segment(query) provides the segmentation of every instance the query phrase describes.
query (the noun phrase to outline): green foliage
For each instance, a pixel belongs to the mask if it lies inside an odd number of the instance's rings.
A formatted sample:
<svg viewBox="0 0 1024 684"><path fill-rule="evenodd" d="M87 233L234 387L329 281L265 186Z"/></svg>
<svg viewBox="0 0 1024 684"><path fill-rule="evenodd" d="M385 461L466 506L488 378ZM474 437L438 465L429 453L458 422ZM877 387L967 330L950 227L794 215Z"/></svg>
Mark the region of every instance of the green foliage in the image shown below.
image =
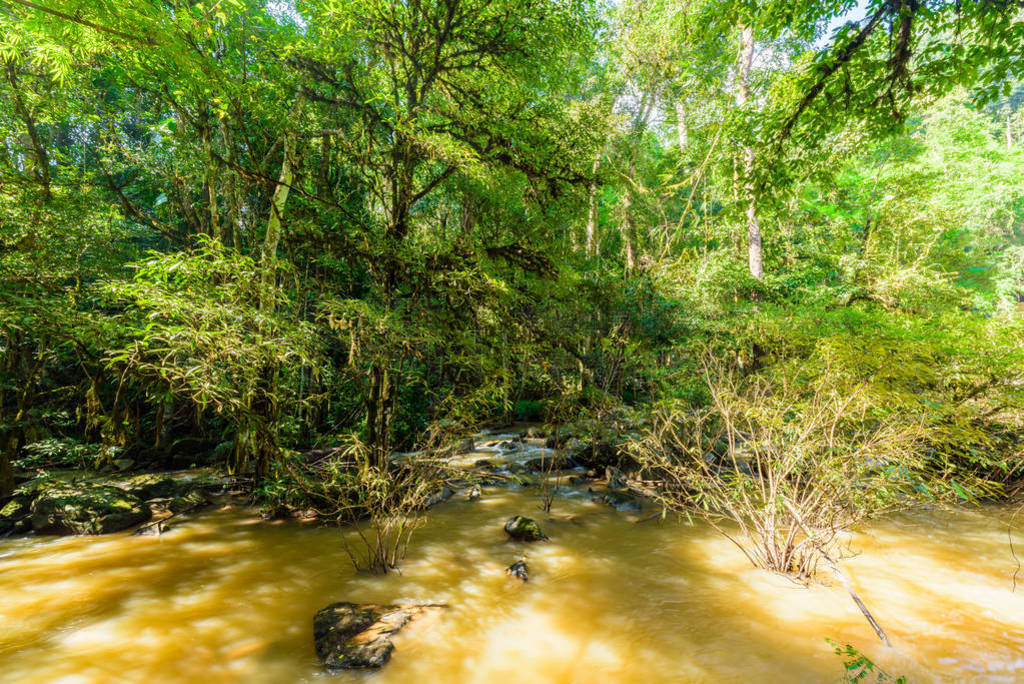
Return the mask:
<svg viewBox="0 0 1024 684"><path fill-rule="evenodd" d="M805 411L821 377L858 397L859 428L917 425L927 433L913 448L915 497L977 500L1020 478L1024 205L1019 12L1003 3L869 2L861 19L850 2L637 2L445 0L436 2L207 0L183 5L145 0L58 0L9 6L0 22L0 490L13 458L79 459L71 444L191 463L209 459L256 475L263 499L288 508L350 490L371 496L397 450L444 444L494 416L577 422L614 441L665 407L698 413L715 409L701 359L708 352L735 373L738 397L770 389ZM365 446L362 480L340 464L309 472L302 455L342 441ZM746 260L751 211L763 237L764 278L752 276ZM750 35L757 58L738 80L741 35ZM858 21L823 35L840 17ZM777 434L797 441L782 419Z"/></svg>
<svg viewBox="0 0 1024 684"><path fill-rule="evenodd" d="M891 682L895 684L905 684L909 680L904 676L893 676L880 669L866 656L851 645L840 646L829 638L825 640L834 650L835 654L844 658L845 673L841 681L846 682Z"/></svg>

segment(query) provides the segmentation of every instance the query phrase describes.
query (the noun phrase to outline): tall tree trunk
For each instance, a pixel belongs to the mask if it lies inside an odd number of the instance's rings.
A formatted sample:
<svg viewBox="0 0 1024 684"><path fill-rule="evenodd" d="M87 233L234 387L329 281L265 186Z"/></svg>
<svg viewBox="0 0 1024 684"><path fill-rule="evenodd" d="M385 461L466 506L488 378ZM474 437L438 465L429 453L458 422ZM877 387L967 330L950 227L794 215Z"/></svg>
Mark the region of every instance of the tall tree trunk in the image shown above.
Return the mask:
<svg viewBox="0 0 1024 684"><path fill-rule="evenodd" d="M629 176L623 199L622 208L623 213L620 225L620 231L623 242L626 271L627 275L633 273L636 267L636 252L634 223L632 214L633 196L633 180L635 176L635 165L631 163L629 169Z"/></svg>
<svg viewBox="0 0 1024 684"><path fill-rule="evenodd" d="M1011 116L1008 111L1006 118L1005 134L1006 140L1006 146L1008 151L1012 150L1013 144L1013 139L1011 123Z"/></svg>
<svg viewBox="0 0 1024 684"><path fill-rule="evenodd" d="M684 150L688 147L689 139L685 107L681 100L677 100L674 104L674 107L677 119L676 126L677 138L680 151Z"/></svg>
<svg viewBox="0 0 1024 684"><path fill-rule="evenodd" d="M281 236L282 217L293 180L293 167L296 139L294 130L285 135L283 160L279 180L275 188L271 202L271 210L261 252L262 273L261 278L260 310L265 313L272 312L274 307L274 288L276 273L277 251Z"/></svg>
<svg viewBox="0 0 1024 684"><path fill-rule="evenodd" d="M12 461L13 455L9 444L5 438L5 443L0 445L0 499L8 496L13 492L14 486Z"/></svg>
<svg viewBox="0 0 1024 684"><path fill-rule="evenodd" d="M225 238L220 220L217 200L216 177L216 170L212 153L211 132L208 116L204 112L201 133L201 140L205 158L204 199L206 200L210 225L210 235L219 241L223 242Z"/></svg>
<svg viewBox="0 0 1024 684"><path fill-rule="evenodd" d="M596 178L599 168L602 154L598 154L595 158L592 168L592 179L589 186L588 193L588 217L586 226L585 243L585 253L589 256L596 256L598 252L598 218L599 200L598 195L599 187Z"/></svg>
<svg viewBox="0 0 1024 684"><path fill-rule="evenodd" d="M763 280L763 265L762 238L757 213L757 199L753 176L753 171L756 160L754 148L746 144L743 149L744 169L743 179L744 197L747 204L746 212L748 239L748 262L750 274L757 280ZM748 104L750 97L749 78L753 60L754 44L753 28L748 26L740 26L741 51L736 102L738 108L743 109Z"/></svg>
<svg viewBox="0 0 1024 684"><path fill-rule="evenodd" d="M370 464L382 470L387 468L390 453L390 445L391 427L395 397L393 383L387 368L380 364L375 364L371 370L371 385L369 397L367 403L367 418L368 442L370 449Z"/></svg>
<svg viewBox="0 0 1024 684"><path fill-rule="evenodd" d="M43 199L48 202L51 198L51 180L48 153L42 142L36 125L36 121L24 100L22 96L16 70L13 63L8 61L6 65L6 74L12 89L13 99L15 110L25 125L36 163L34 172L42 188Z"/></svg>
<svg viewBox="0 0 1024 684"><path fill-rule="evenodd" d="M261 265L260 312L266 314L272 313L275 306L277 251L282 232L282 219L290 188L294 179L294 160L296 141L295 131L291 130L285 134L281 172L272 197L270 214L261 251ZM276 440L273 429L277 411L276 392L277 368L273 360L265 357L257 374L251 408L255 429L254 441L255 471L255 481L257 485L269 474L270 462L276 451Z"/></svg>
<svg viewBox="0 0 1024 684"><path fill-rule="evenodd" d="M242 251L242 234L240 220L241 214L240 210L241 204L237 174L235 170L237 156L230 131L225 120L221 120L220 125L222 138L227 154L227 181L228 217L224 231L226 240L230 239L237 251Z"/></svg>

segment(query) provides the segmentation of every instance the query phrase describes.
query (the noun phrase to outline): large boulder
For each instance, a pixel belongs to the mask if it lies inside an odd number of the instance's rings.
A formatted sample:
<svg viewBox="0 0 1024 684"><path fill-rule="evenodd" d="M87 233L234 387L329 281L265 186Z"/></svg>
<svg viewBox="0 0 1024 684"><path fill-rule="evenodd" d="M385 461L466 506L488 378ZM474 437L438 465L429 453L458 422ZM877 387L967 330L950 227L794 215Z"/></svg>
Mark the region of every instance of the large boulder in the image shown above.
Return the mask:
<svg viewBox="0 0 1024 684"><path fill-rule="evenodd" d="M527 542L538 541L548 541L548 537L544 534L537 523L532 519L520 515L516 515L511 518L505 523L504 528L505 532L514 540Z"/></svg>
<svg viewBox="0 0 1024 684"><path fill-rule="evenodd" d="M139 498L120 488L108 485L77 485L69 483L59 483L43 490L33 504L31 519L34 530L40 534L104 534L119 531L148 520L151 516L151 511Z"/></svg>
<svg viewBox="0 0 1024 684"><path fill-rule="evenodd" d="M327 669L373 669L382 667L391 657L394 647L391 637L411 621L428 613L439 611L441 606L361 605L348 602L337 602L318 611L314 618L314 645L318 657Z"/></svg>
<svg viewBox="0 0 1024 684"><path fill-rule="evenodd" d="M184 495L191 491L194 487L193 483L158 473L145 473L124 477L109 478L105 483L118 488L142 500L172 498Z"/></svg>

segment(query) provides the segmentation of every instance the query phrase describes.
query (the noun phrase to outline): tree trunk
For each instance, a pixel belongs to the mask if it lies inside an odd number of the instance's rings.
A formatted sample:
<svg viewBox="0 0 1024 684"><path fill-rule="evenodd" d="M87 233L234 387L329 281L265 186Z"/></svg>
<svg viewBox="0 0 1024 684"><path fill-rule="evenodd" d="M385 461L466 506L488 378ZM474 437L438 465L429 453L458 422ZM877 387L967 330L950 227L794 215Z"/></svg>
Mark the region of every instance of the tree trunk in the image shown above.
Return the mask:
<svg viewBox="0 0 1024 684"><path fill-rule="evenodd" d="M6 66L7 77L12 88L13 100L17 114L22 120L25 126L36 162L35 174L42 187L43 199L48 202L51 198L51 182L48 153L43 145L38 132L35 119L22 97L16 71L13 62L8 62Z"/></svg>
<svg viewBox="0 0 1024 684"><path fill-rule="evenodd" d="M292 130L285 134L282 168L271 202L271 209L261 253L261 266L260 311L265 314L273 313L275 305L277 251L282 232L282 218L292 181L296 140L296 133ZM271 460L276 453L276 439L272 427L276 421L276 366L271 359L265 358L255 381L255 389L251 409L255 424L254 465L255 484L259 485L268 475Z"/></svg>
<svg viewBox="0 0 1024 684"><path fill-rule="evenodd" d="M635 239L635 227L632 213L633 197L633 180L635 176L635 165L631 162L629 169L629 175L623 198L622 207L623 214L620 226L620 231L623 241L626 274L630 276L635 270L637 261Z"/></svg>
<svg viewBox="0 0 1024 684"><path fill-rule="evenodd" d="M205 161L204 195L207 205L210 224L210 235L223 243L225 238L220 220L217 200L216 177L216 169L214 163L210 138L210 127L208 119L204 112L201 134L201 140L203 148Z"/></svg>
<svg viewBox="0 0 1024 684"><path fill-rule="evenodd" d="M685 108L682 101L675 101L674 106L677 119L676 126L678 143L680 151L685 150L688 146L688 129Z"/></svg>
<svg viewBox="0 0 1024 684"><path fill-rule="evenodd" d="M0 499L11 495L14 488L12 457L8 444L4 444L0 449Z"/></svg>
<svg viewBox="0 0 1024 684"><path fill-rule="evenodd" d="M743 151L744 164L743 185L745 200L747 204L746 211L748 242L748 262L750 274L757 280L763 280L763 265L762 238L757 213L757 201L753 175L756 158L754 147L745 144ZM750 98L749 78L752 65L754 46L754 36L752 27L742 25L740 29L741 45L741 52L736 103L740 110L747 106Z"/></svg>
<svg viewBox="0 0 1024 684"><path fill-rule="evenodd" d="M378 363L371 368L371 386L367 404L367 432L371 465L382 470L387 468L391 449L390 434L395 397L393 383L387 368Z"/></svg>
<svg viewBox="0 0 1024 684"><path fill-rule="evenodd" d="M598 193L599 187L596 178L599 168L602 155L599 154L595 159L592 168L592 179L589 186L588 211L588 218L586 227L585 244L585 252L587 256L596 256L598 252L598 215L599 203Z"/></svg>
<svg viewBox="0 0 1024 684"><path fill-rule="evenodd" d="M237 252L242 250L242 235L240 219L241 214L240 210L241 204L239 194L237 174L235 170L236 157L235 148L226 122L222 120L220 125L222 137L227 153L228 168L227 175L228 218L224 230L226 240L230 239Z"/></svg>
<svg viewBox="0 0 1024 684"><path fill-rule="evenodd" d="M265 313L272 312L274 307L274 287L276 272L277 250L281 235L282 218L293 179L293 162L296 140L293 130L285 135L283 160L279 180L275 188L271 203L271 209L261 253L262 271L261 279L260 310Z"/></svg>

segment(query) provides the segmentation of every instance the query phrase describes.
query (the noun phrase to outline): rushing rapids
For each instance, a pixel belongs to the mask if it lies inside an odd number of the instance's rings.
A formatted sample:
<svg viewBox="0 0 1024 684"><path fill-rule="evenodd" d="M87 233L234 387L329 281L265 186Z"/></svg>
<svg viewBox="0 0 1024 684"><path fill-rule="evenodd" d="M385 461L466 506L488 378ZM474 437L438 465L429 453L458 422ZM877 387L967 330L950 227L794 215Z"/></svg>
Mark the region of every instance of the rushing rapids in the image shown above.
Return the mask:
<svg viewBox="0 0 1024 684"><path fill-rule="evenodd" d="M859 553L843 562L863 598L886 628L895 648L884 649L840 586L801 586L779 576L752 569L730 543L703 524L650 520L597 503L581 489L562 489L549 516L538 512L536 491L485 487L479 501L458 496L432 509L414 541L401 573L383 577L355 574L343 547L344 531L289 521L261 522L252 510L228 505L216 507L156 538L122 533L99 537L26 537L0 541L0 669L4 681L104 682L120 679L151 682L314 681L324 676L312 646L312 616L329 602L438 603L451 607L437 619L414 623L394 637L395 653L387 667L375 673L341 673L337 681L617 681L832 681L842 672L842 660L824 640L853 644L888 671L918 680L1015 681L1024 665L1024 591L1013 592L1014 561L1007 546L1008 508L956 511L920 511L877 522L851 536L848 545ZM501 527L515 513L537 518L551 542L528 545L509 540ZM526 553L531 580L524 584L504 571Z"/></svg>

